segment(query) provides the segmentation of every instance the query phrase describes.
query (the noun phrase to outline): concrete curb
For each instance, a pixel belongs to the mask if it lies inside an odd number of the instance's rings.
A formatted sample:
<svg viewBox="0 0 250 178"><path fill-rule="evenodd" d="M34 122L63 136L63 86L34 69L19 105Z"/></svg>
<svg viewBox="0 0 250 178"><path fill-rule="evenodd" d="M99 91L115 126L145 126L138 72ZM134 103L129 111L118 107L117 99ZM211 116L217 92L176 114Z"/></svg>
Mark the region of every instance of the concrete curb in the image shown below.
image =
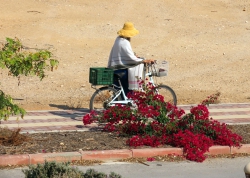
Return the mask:
<svg viewBox="0 0 250 178"><path fill-rule="evenodd" d="M170 154L183 155L183 150L180 148L148 148L144 149L127 149L115 150L93 151L86 151L72 152L50 153L29 154L17 155L0 155L0 166L21 165L27 165L40 163L44 163L45 160L50 161L65 162L69 161L71 162L77 160L98 160L105 161L116 160L120 159L144 157L144 158L156 156L162 156ZM225 154L248 153L250 153L250 144L244 144L239 148L224 146L212 146L206 154L210 155Z"/></svg>

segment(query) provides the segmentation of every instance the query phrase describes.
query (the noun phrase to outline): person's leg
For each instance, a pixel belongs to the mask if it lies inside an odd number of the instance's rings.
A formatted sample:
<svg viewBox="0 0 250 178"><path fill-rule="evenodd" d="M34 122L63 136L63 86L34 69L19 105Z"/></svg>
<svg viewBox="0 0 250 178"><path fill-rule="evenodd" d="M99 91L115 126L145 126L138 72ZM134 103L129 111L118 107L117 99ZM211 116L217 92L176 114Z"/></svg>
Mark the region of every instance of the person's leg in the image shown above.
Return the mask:
<svg viewBox="0 0 250 178"><path fill-rule="evenodd" d="M128 87L128 73L127 69L118 69L120 70L115 70L114 73L119 75L120 76L120 80L124 90L125 94L128 95L126 94L132 90L129 90ZM119 86L117 79L116 81L115 79L114 84L115 84Z"/></svg>

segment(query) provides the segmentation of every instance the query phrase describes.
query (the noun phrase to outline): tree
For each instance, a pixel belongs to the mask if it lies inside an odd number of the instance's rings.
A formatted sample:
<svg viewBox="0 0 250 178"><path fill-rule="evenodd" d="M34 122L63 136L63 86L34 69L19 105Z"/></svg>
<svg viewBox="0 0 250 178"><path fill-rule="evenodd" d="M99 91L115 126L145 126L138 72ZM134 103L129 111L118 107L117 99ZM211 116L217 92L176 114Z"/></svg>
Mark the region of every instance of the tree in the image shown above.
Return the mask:
<svg viewBox="0 0 250 178"><path fill-rule="evenodd" d="M52 53L47 50L38 50L35 52L26 51L18 38L13 39L9 38L6 38L6 42L0 50L0 68L9 70L8 76L10 75L18 78L18 86L20 83L20 76L24 75L25 76L36 76L40 78L40 80L44 79L46 70L50 70L52 71L58 67L59 61L55 59L52 59ZM7 120L10 115L21 115L22 119L26 111L21 108L17 105L13 103L13 99L9 95L5 94L1 89L0 92L0 122L2 119Z"/></svg>

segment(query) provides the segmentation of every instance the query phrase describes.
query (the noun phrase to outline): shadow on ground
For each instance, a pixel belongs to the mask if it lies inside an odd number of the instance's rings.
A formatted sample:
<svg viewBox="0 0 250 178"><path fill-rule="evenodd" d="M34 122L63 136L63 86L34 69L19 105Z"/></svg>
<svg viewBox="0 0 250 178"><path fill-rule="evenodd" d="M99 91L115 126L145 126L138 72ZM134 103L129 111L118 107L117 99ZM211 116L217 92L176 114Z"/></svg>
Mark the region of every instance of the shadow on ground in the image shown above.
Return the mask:
<svg viewBox="0 0 250 178"><path fill-rule="evenodd" d="M85 114L89 113L89 109L87 108L71 108L64 105L60 105L50 104L50 107L55 107L61 110L50 111L48 112L54 115L56 115L64 117L71 118L73 120L82 120L82 118Z"/></svg>

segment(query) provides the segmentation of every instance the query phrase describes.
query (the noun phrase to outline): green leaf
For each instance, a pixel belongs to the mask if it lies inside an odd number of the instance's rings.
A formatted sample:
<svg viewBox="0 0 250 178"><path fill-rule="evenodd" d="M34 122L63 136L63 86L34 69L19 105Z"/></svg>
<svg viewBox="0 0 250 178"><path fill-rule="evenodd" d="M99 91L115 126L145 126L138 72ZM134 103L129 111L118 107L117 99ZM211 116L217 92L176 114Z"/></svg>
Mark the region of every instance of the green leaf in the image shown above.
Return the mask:
<svg viewBox="0 0 250 178"><path fill-rule="evenodd" d="M6 95L1 89L0 92L0 120L5 119L3 120L7 120L10 116L11 115L17 115L17 118L21 113L21 117L22 119L26 112L25 110L21 108L17 105L13 103L13 99L8 95Z"/></svg>
<svg viewBox="0 0 250 178"><path fill-rule="evenodd" d="M36 52L31 52L23 51L23 48L21 43L17 38L13 39L9 38L6 38L7 43L4 46L0 51L0 65L1 69L6 67L9 71L10 74L16 77L18 77L21 75L26 75L24 76L32 75L36 74L41 80L45 77L45 70L52 68L52 69L58 67L59 61L55 59L51 59L52 54L50 51L46 50L39 50Z"/></svg>

